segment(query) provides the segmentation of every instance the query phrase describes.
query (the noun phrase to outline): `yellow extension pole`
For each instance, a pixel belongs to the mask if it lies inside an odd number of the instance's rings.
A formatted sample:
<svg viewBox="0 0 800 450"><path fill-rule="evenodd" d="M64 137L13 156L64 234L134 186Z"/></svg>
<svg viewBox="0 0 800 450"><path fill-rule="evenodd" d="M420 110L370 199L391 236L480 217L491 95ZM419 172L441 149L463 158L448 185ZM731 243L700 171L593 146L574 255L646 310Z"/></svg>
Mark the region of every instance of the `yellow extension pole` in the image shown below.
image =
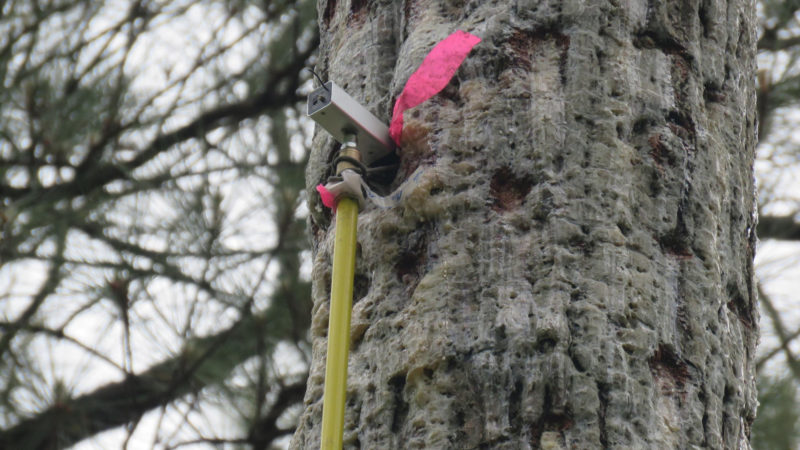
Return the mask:
<svg viewBox="0 0 800 450"><path fill-rule="evenodd" d="M321 450L342 450L348 357L350 340L350 330L356 250L356 235L359 206L355 199L343 196L337 203L330 308L326 369L324 387Z"/></svg>

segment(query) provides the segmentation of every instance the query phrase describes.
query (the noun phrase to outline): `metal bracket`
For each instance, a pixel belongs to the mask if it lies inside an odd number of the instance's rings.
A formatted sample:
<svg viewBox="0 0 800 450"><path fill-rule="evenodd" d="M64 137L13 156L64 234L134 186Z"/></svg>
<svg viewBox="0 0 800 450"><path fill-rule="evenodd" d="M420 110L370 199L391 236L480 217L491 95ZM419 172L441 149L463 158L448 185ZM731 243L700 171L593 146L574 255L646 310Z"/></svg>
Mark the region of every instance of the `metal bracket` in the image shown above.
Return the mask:
<svg viewBox="0 0 800 450"><path fill-rule="evenodd" d="M368 166L394 151L395 145L389 134L388 127L358 102L332 81L329 81L322 86L313 91L308 97L307 108L307 115L335 138L339 143L345 143L348 137L354 135L356 139L363 163Z"/></svg>

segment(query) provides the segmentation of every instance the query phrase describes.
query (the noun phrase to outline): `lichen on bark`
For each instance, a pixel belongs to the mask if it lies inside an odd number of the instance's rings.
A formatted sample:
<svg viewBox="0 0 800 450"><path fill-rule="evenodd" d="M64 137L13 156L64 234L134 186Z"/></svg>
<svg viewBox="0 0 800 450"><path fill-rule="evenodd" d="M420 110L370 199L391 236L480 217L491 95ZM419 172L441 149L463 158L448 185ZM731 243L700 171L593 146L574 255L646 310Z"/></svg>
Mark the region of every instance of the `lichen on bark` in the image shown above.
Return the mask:
<svg viewBox="0 0 800 450"><path fill-rule="evenodd" d="M757 335L756 295L753 288L754 203L752 170L756 124L754 98L755 11L752 1L657 2L653 1L319 1L322 35L319 69L388 123L393 100L430 47L458 28L483 38L443 93L407 113L400 169L391 189L421 166L426 180L397 207L384 210L369 206L359 216L359 244L345 428L345 448L749 448L748 437L756 406L753 357ZM319 443L333 226L314 199L313 358L309 385L293 448L317 448ZM309 189L322 179L333 140L318 131L307 177Z"/></svg>

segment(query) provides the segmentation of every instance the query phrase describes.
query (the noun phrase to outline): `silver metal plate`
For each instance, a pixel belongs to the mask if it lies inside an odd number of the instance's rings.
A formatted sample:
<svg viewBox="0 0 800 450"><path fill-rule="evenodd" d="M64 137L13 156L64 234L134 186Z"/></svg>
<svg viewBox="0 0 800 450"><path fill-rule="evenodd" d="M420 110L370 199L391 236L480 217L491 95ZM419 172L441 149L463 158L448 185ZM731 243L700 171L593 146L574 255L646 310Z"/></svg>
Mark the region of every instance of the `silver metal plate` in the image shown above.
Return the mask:
<svg viewBox="0 0 800 450"><path fill-rule="evenodd" d="M355 134L357 147L361 154L362 162L367 166L394 151L395 145L389 134L389 130L387 126L332 81L328 81L325 85L315 90L308 97L307 114L338 141L343 144L346 134Z"/></svg>

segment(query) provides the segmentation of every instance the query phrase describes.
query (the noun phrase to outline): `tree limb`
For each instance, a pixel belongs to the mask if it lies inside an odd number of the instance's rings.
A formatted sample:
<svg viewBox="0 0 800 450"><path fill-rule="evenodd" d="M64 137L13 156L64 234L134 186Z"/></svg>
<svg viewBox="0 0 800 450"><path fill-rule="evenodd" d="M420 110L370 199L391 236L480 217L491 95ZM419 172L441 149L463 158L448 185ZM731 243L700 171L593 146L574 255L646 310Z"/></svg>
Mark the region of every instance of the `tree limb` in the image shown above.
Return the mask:
<svg viewBox="0 0 800 450"><path fill-rule="evenodd" d="M59 272L62 267L60 263L52 262L46 280L40 288L36 295L33 296L30 302L23 312L11 323L4 330L4 332L0 338L0 356L10 350L12 340L20 330L27 326L46 299L56 288L61 280ZM64 251L66 236L62 233L58 238L57 245L57 251L60 255Z"/></svg>
<svg viewBox="0 0 800 450"><path fill-rule="evenodd" d="M269 413L254 423L250 430L246 441L252 446L253 450L266 450L272 442L292 431L279 428L277 422L286 409L302 401L306 388L305 375L302 382L295 383L291 385L283 387L269 411Z"/></svg>
<svg viewBox="0 0 800 450"><path fill-rule="evenodd" d="M756 372L760 371L763 366L771 359L779 353L784 350L783 346L779 346L774 348L769 352L765 355L760 358L756 363ZM800 337L800 327L790 335L786 336L787 345L799 337Z"/></svg>
<svg viewBox="0 0 800 450"><path fill-rule="evenodd" d="M246 316L227 330L214 335L188 341L179 355L156 365L141 374L131 375L119 382L110 383L91 392L72 399L54 404L47 409L0 432L0 448L24 450L47 450L55 441L62 449L103 431L134 421L147 411L170 402L187 394L224 380L232 370L259 351L271 352L278 341L291 334L290 321L285 320L285 304L277 300L267 312L254 316ZM256 345L255 333L260 329L267 333L264 346Z"/></svg>
<svg viewBox="0 0 800 450"><path fill-rule="evenodd" d="M790 370L796 379L800 381L800 364L789 347L790 339L779 313L775 308L770 299L763 290L760 283L758 285L758 292L761 303L771 320L774 330L777 335L780 342L780 347L784 352Z"/></svg>
<svg viewBox="0 0 800 450"><path fill-rule="evenodd" d="M784 39L769 39L766 34L758 42L758 49L761 50L777 51L786 50L796 46L800 44L800 36L793 37Z"/></svg>
<svg viewBox="0 0 800 450"><path fill-rule="evenodd" d="M760 239L774 239L781 240L800 241L800 224L795 220L793 215L785 216L759 216L757 228L757 234Z"/></svg>
<svg viewBox="0 0 800 450"><path fill-rule="evenodd" d="M308 51L299 56L288 66L277 72L267 85L266 89L242 101L221 106L202 113L191 122L176 130L160 135L154 139L131 161L125 164L108 164L96 159L87 159L77 167L74 180L42 190L34 190L28 187L16 188L6 185L0 186L0 196L18 200L30 196L29 201L37 203L45 202L49 203L87 193L115 180L127 178L132 171L145 164L170 147L193 137L226 125L234 124L245 119L257 116L269 110L284 108L300 101L304 98L295 92L300 82L299 71L306 66L308 57L317 49L313 45ZM119 129L130 128L130 125L122 125Z"/></svg>

